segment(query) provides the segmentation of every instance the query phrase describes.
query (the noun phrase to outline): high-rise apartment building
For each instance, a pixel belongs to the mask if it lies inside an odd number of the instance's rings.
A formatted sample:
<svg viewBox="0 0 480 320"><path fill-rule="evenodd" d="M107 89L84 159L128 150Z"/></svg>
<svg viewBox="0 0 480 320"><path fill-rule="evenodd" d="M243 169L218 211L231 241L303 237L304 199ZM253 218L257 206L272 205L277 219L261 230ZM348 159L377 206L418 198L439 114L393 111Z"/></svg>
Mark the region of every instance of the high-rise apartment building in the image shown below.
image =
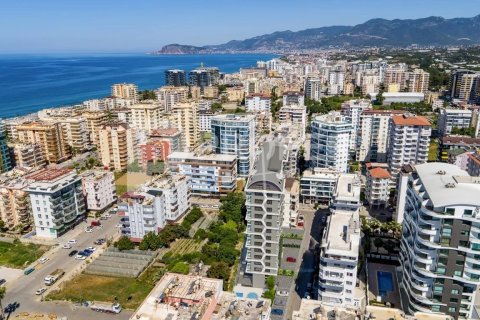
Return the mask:
<svg viewBox="0 0 480 320"><path fill-rule="evenodd" d="M404 113L404 111L388 110L366 110L361 113L357 133L357 139L356 160L362 162L378 162L383 163L387 162L387 153L389 137L390 120L393 115L400 115Z"/></svg>
<svg viewBox="0 0 480 320"><path fill-rule="evenodd" d="M331 214L328 218L327 223L326 230L323 234L320 253L320 258L318 294L318 298L323 304L333 306L359 308L362 294L356 287L358 258L359 257L360 235L360 228L359 209L361 205L360 198L360 180L358 176L350 174L341 174L336 185L332 201L331 210Z"/></svg>
<svg viewBox="0 0 480 320"><path fill-rule="evenodd" d="M467 74L463 75L461 79L460 86L458 94L458 98L467 102L472 103L476 103L480 94L480 73L473 74Z"/></svg>
<svg viewBox="0 0 480 320"><path fill-rule="evenodd" d="M128 108L131 110L130 121L130 125L135 128L139 130L144 130L148 132L152 130L157 129L161 127L162 113L163 109L158 102L152 101L142 101L144 102L133 105Z"/></svg>
<svg viewBox="0 0 480 320"><path fill-rule="evenodd" d="M408 91L411 92L418 92L427 93L429 87L429 83L430 75L429 73L421 69L415 69L415 70L409 73L408 87Z"/></svg>
<svg viewBox="0 0 480 320"><path fill-rule="evenodd" d="M120 83L122 84L114 84L111 89L111 95L114 97L132 100L137 102L138 96L138 87L134 84Z"/></svg>
<svg viewBox="0 0 480 320"><path fill-rule="evenodd" d="M26 178L33 181L26 189L30 196L31 207L34 220L36 235L39 237L52 238L56 238L69 231L77 224L83 221L86 217L86 206L82 188L81 178L75 172L68 169L42 169L27 176Z"/></svg>
<svg viewBox="0 0 480 320"><path fill-rule="evenodd" d="M56 163L67 159L70 155L70 151L64 138L62 127L59 123L27 122L21 125L17 126L18 141L22 143L37 144L41 146L45 160L49 163Z"/></svg>
<svg viewBox="0 0 480 320"><path fill-rule="evenodd" d="M137 149L138 145L137 141L136 130L123 123L118 123L106 126L99 131L100 145L100 152L101 160L103 165L116 171L121 171L126 169L127 165L135 161L137 157Z"/></svg>
<svg viewBox="0 0 480 320"><path fill-rule="evenodd" d="M305 106L304 101L305 97L304 96L301 92L295 91L288 91L283 93L283 106L288 106L292 105Z"/></svg>
<svg viewBox="0 0 480 320"><path fill-rule="evenodd" d="M219 69L214 67L208 67L210 68L202 67L189 71L189 85L192 86L205 87L217 85L219 81L220 77Z"/></svg>
<svg viewBox="0 0 480 320"><path fill-rule="evenodd" d="M46 165L46 162L42 151L42 147L38 144L34 143L32 144L16 143L13 147L14 160L16 167L25 168L31 168L42 167Z"/></svg>
<svg viewBox="0 0 480 320"><path fill-rule="evenodd" d="M378 167L367 167L366 176L365 192L365 196L370 208L374 207L378 208L383 207L387 207L390 194L390 185L391 175L386 168Z"/></svg>
<svg viewBox="0 0 480 320"><path fill-rule="evenodd" d="M316 116L311 123L311 141L310 158L312 167L327 168L333 169L344 173L348 171L348 164L350 141L353 129L351 123L343 116L338 112L330 112L329 114Z"/></svg>
<svg viewBox="0 0 480 320"><path fill-rule="evenodd" d="M462 79L464 75L465 75L473 74L474 72L469 70L463 69L456 69L458 70L453 70L451 73L449 85L449 89L451 98L459 98L460 93L461 89Z"/></svg>
<svg viewBox="0 0 480 320"><path fill-rule="evenodd" d="M183 144L182 133L179 129L175 128L161 128L163 129L158 129L150 131L150 138L159 139L164 140L169 142L169 144L171 152L182 151L183 149Z"/></svg>
<svg viewBox="0 0 480 320"><path fill-rule="evenodd" d="M333 197L333 193L340 173L337 171L324 168L312 168L303 172L303 174L300 180L300 202L308 204L325 204L329 205Z"/></svg>
<svg viewBox="0 0 480 320"><path fill-rule="evenodd" d="M86 111L82 113L82 117L86 119L89 138L91 143L98 148L100 144L99 135L100 130L108 123L108 116L106 112L100 111Z"/></svg>
<svg viewBox="0 0 480 320"><path fill-rule="evenodd" d="M168 140L153 138L139 145L139 158L138 156L139 163L145 170L150 163L154 163L160 161L166 161L167 157L172 151L170 148L170 143Z"/></svg>
<svg viewBox="0 0 480 320"><path fill-rule="evenodd" d="M322 91L321 93L322 88L321 83L322 85L321 79L312 77L308 77L305 83L305 89L304 87L305 93L305 99L310 100L320 101L322 96Z"/></svg>
<svg viewBox="0 0 480 320"><path fill-rule="evenodd" d="M191 200L190 202L191 192L188 185L188 177L181 174L165 174L143 186L143 191L154 190L161 191L165 198L165 220L175 222L187 213L191 206Z"/></svg>
<svg viewBox="0 0 480 320"><path fill-rule="evenodd" d="M32 181L25 178L28 171L23 169L14 169L0 175L0 218L4 223L6 228L13 229L16 227L21 226L28 227L34 219L31 213L31 208L29 195L25 190Z"/></svg>
<svg viewBox="0 0 480 320"><path fill-rule="evenodd" d="M417 116L410 114L404 114L402 115L396 115L391 118L391 122L389 136L389 142L387 154L387 159L392 177L395 180L403 165L410 164L421 164L426 162L428 158L428 154L431 131L431 124L425 117Z"/></svg>
<svg viewBox="0 0 480 320"><path fill-rule="evenodd" d="M198 120L199 114L197 103L191 102L177 104L172 111L173 119L175 125L178 129L182 131L184 140L183 145L186 150L194 150L198 146L200 139L200 133Z"/></svg>
<svg viewBox="0 0 480 320"><path fill-rule="evenodd" d="M193 195L206 196L223 196L236 190L237 176L237 157L233 155L209 154L211 155L198 155L193 153L181 152L174 152L168 156L168 166L170 170L187 176L189 187Z"/></svg>
<svg viewBox="0 0 480 320"><path fill-rule="evenodd" d="M260 94L252 94L248 95L245 97L245 101L246 111L249 112L270 112L271 106L271 100L269 95L258 93Z"/></svg>
<svg viewBox="0 0 480 320"><path fill-rule="evenodd" d="M261 152L255 162L255 166L250 176L245 189L246 199L246 220L247 224L245 244L246 252L245 260L246 264L245 273L251 275L253 287L260 288L265 288L265 279L269 276L277 276L279 267L279 247L283 214L285 193L285 178L283 172L283 163L287 157L287 151L281 143L269 141L263 144Z"/></svg>
<svg viewBox="0 0 480 320"><path fill-rule="evenodd" d="M405 91L407 88L407 83L408 75L407 70L405 65L396 66L391 68L386 69L384 77L384 86L387 90L387 92L394 92Z"/></svg>
<svg viewBox="0 0 480 320"><path fill-rule="evenodd" d="M5 127L3 123L0 123L0 173L8 171L12 169L12 167L13 167L9 149L7 145L7 139L6 134Z"/></svg>
<svg viewBox="0 0 480 320"><path fill-rule="evenodd" d="M450 135L453 128L462 129L469 128L472 121L472 116L473 114L471 110L457 109L453 109L447 108L449 109L440 109L440 115L438 123L438 127L439 133L443 136Z"/></svg>
<svg viewBox="0 0 480 320"><path fill-rule="evenodd" d="M480 281L478 252L480 248L480 211L480 178L470 176L455 165L443 163L426 163L421 165L407 166L400 177L400 187L397 192L397 219L403 226L400 248L400 288L408 298L403 306L404 310L413 313L417 311L446 314L454 319L474 319L475 307Z"/></svg>
<svg viewBox="0 0 480 320"><path fill-rule="evenodd" d="M346 117L348 121L352 124L353 133L350 139L350 150L354 151L359 143L359 138L358 131L360 123L360 116L364 111L372 108L371 102L368 100L350 100L350 101L343 103L341 107L341 114Z"/></svg>
<svg viewBox="0 0 480 320"><path fill-rule="evenodd" d="M238 176L243 177L248 177L251 168L255 158L255 138L256 136L255 115L241 115L230 114L226 115L219 115L215 116L211 119L212 149L215 154L222 154L237 155L237 162Z"/></svg>
<svg viewBox="0 0 480 320"><path fill-rule="evenodd" d="M279 122L282 124L288 124L296 126L301 134L300 138L302 142L305 140L305 133L307 122L307 112L305 106L295 105L291 105L287 106L284 106L280 108L278 116L279 116Z"/></svg>
<svg viewBox="0 0 480 320"><path fill-rule="evenodd" d="M187 84L186 81L186 75L184 70L173 69L165 71L165 84L168 86L173 86L177 87L180 86L184 86Z"/></svg>
<svg viewBox="0 0 480 320"><path fill-rule="evenodd" d="M87 171L81 174L82 182L82 186L88 210L100 212L106 209L117 200L113 171L102 171L96 170L94 171Z"/></svg>
<svg viewBox="0 0 480 320"><path fill-rule="evenodd" d="M181 102L187 100L189 95L189 88L186 86L179 87L171 86L165 86L155 90L158 100L161 106L163 107L164 111L170 111L176 104Z"/></svg>

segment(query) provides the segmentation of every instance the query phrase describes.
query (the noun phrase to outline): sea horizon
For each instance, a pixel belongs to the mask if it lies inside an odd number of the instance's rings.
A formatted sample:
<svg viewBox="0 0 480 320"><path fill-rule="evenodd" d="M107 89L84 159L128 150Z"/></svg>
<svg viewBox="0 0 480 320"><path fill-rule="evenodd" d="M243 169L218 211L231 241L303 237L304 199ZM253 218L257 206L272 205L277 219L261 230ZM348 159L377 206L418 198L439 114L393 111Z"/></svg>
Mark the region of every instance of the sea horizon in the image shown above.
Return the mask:
<svg viewBox="0 0 480 320"><path fill-rule="evenodd" d="M271 54L251 54L245 53L235 54L162 55L142 53L75 53L0 53L0 85L2 89L0 93L0 118L8 118L30 114L46 108L53 108L79 104L86 100L102 98L110 95L111 86L115 83L135 83L141 91L155 89L165 84L164 71L172 68L185 70L187 72L201 65L220 68L220 72L227 73L237 72L240 68L254 66L258 60L269 60L279 55Z"/></svg>

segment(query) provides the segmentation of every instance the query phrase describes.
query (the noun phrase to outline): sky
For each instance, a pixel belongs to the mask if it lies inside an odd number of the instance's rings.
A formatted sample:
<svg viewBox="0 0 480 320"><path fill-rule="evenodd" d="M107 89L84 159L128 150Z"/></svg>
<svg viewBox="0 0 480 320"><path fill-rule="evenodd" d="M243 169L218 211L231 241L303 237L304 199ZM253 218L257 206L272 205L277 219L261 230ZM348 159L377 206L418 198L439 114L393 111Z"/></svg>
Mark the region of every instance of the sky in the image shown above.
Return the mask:
<svg viewBox="0 0 480 320"><path fill-rule="evenodd" d="M290 30L295 31L310 28L334 25L355 25L373 18L398 19L409 19L420 18L434 15L447 18L462 17L470 17L480 14L480 0L279 0L110 0L16 0L3 2L0 6L0 53L125 52L146 52L159 49L165 44L174 43L198 45L219 44L235 39L239 40L276 31Z"/></svg>

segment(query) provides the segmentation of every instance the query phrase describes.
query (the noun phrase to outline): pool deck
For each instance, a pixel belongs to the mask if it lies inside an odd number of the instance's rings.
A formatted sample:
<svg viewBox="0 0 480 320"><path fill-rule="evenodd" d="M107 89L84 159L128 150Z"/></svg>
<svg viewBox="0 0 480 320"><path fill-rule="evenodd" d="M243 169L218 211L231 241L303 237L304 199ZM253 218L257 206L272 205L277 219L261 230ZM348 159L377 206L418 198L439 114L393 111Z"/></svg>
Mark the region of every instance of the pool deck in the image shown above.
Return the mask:
<svg viewBox="0 0 480 320"><path fill-rule="evenodd" d="M401 309L401 302L398 284L398 280L396 274L396 269L394 265L390 265L377 263L368 262L368 283L369 285L368 300L376 300L377 296L379 296L379 290L377 273L378 271L389 272L392 274L394 291L388 292L386 297L384 300L391 303L393 307Z"/></svg>

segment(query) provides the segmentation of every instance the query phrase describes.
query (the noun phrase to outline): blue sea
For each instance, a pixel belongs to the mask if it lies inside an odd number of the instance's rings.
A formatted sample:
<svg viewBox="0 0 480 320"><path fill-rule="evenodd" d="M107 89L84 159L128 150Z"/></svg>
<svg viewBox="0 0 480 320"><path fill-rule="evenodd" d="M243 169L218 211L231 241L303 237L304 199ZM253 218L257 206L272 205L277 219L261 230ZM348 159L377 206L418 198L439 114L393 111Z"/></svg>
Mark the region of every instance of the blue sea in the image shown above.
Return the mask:
<svg viewBox="0 0 480 320"><path fill-rule="evenodd" d="M140 90L157 88L164 85L164 70L176 68L188 71L197 67L201 64L205 66L218 67L221 72L227 73L236 72L242 67L254 66L258 60L269 60L275 56L267 54L229 54L207 55L177 55L115 54L99 54L95 55L0 55L0 118L11 117L31 113L47 107L61 106L78 103L88 99L104 97L110 94L111 84L124 82L137 84Z"/></svg>

